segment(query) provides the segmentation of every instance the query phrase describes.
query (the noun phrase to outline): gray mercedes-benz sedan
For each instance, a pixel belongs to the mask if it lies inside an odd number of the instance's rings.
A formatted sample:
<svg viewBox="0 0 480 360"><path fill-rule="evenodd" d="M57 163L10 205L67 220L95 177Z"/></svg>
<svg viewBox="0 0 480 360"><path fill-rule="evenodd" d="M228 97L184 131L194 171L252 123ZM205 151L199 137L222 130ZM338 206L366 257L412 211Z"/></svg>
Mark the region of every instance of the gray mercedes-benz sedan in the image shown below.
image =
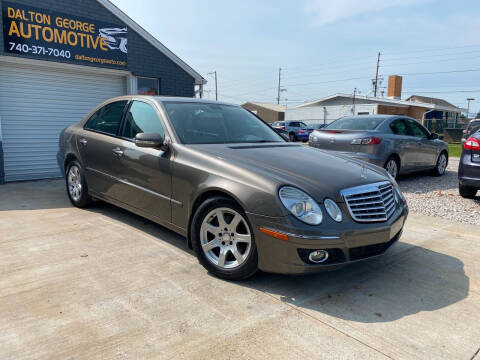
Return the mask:
<svg viewBox="0 0 480 360"><path fill-rule="evenodd" d="M126 96L109 100L101 104L77 124L67 128L60 134L58 162L65 175L67 193L73 205L83 207L90 205L93 199L100 199L134 212L187 237L188 245L194 249L199 260L211 273L226 279L242 279L251 276L258 270L281 273L307 273L338 268L348 263L380 255L399 239L408 214L407 204L395 181L383 168L286 141L269 126L253 114L238 106L195 99L139 96Z"/></svg>
<svg viewBox="0 0 480 360"><path fill-rule="evenodd" d="M344 155L372 163L378 166L383 167L395 178L400 174L418 171L431 170L433 175L440 176L445 173L448 162L448 145L440 139L437 134L431 133L416 120L405 116L387 115L360 115L340 118L321 129L313 132L309 138L309 146L337 152Z"/></svg>

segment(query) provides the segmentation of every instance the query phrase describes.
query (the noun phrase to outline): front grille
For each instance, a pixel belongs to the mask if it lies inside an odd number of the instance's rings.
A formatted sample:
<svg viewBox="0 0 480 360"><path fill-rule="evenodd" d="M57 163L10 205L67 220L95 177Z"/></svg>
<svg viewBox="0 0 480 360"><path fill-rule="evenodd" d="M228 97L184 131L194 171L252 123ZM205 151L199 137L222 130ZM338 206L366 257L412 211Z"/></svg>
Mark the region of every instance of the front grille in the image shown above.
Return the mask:
<svg viewBox="0 0 480 360"><path fill-rule="evenodd" d="M395 198L393 186L390 182L381 182L372 184L346 189L341 192L349 211L353 219L358 222L379 222L386 221L393 213L395 209Z"/></svg>

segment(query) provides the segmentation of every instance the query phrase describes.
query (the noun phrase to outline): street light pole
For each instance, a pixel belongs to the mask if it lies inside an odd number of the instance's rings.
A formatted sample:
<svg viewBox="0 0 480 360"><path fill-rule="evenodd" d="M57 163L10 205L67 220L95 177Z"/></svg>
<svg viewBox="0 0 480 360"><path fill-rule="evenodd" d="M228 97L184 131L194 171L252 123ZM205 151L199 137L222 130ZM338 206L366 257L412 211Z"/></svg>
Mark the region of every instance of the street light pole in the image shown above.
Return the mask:
<svg viewBox="0 0 480 360"><path fill-rule="evenodd" d="M278 85L277 100L277 104L280 104L280 100L281 84L281 70L283 69L279 68L278 77Z"/></svg>
<svg viewBox="0 0 480 360"><path fill-rule="evenodd" d="M217 75L217 71L213 71L213 72L208 73L208 75L214 75L215 81L215 98L217 102L218 100L218 92Z"/></svg>
<svg viewBox="0 0 480 360"><path fill-rule="evenodd" d="M472 98L468 98L466 99L467 101L467 119L469 118L470 108L470 101L474 101L476 99Z"/></svg>

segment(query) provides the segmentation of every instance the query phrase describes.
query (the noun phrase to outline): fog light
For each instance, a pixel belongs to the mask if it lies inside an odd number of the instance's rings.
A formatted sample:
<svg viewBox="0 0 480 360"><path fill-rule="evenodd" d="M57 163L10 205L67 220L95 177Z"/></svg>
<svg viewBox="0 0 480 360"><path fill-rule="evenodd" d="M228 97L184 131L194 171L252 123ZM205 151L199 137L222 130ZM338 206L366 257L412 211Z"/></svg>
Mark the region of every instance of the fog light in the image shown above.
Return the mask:
<svg viewBox="0 0 480 360"><path fill-rule="evenodd" d="M328 258L328 252L324 250L318 250L311 252L308 257L311 262L316 263L321 263L325 262Z"/></svg>

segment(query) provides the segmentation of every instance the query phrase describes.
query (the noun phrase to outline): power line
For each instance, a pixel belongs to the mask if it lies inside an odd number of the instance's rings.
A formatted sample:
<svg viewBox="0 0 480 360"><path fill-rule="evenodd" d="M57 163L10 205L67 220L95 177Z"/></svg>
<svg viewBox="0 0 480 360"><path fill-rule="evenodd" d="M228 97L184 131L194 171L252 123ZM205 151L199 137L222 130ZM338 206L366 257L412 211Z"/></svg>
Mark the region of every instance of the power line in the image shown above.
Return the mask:
<svg viewBox="0 0 480 360"><path fill-rule="evenodd" d="M466 45L451 47L447 47L437 48L439 47L424 49L426 48L421 49L405 51L401 50L401 51L388 52L387 50L386 54L384 51L384 55L394 54L403 53L401 54L410 53L425 52L429 52L437 50L446 50L464 48L472 47L476 47L480 46L480 44L469 44L471 45Z"/></svg>

